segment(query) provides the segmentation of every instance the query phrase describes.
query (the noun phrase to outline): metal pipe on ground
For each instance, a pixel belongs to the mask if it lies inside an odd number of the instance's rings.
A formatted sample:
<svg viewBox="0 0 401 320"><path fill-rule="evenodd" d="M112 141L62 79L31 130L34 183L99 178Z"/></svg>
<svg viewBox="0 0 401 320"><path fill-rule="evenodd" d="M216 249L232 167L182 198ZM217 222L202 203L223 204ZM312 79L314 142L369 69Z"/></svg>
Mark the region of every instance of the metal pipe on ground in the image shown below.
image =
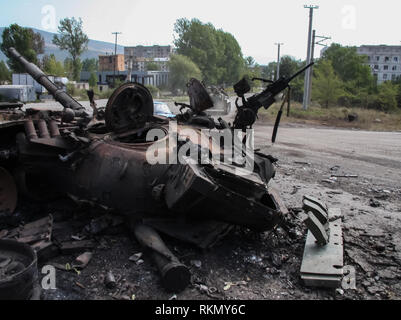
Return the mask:
<svg viewBox="0 0 401 320"><path fill-rule="evenodd" d="M152 257L156 264L161 274L163 284L166 290L177 293L182 291L189 285L191 276L189 269L178 260L167 247L157 232L152 228L143 224L139 224L134 227L134 234L139 243L144 247L151 250Z"/></svg>

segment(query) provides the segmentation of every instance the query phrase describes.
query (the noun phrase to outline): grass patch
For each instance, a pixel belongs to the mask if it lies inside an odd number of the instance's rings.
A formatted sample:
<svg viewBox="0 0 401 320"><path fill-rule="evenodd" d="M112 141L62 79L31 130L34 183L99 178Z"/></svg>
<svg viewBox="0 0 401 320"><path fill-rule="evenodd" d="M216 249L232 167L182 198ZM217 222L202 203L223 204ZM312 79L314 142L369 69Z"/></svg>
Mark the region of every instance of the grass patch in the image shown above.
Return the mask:
<svg viewBox="0 0 401 320"><path fill-rule="evenodd" d="M160 95L159 101L160 100L169 101L173 102L184 103L189 103L189 97L187 95L183 96L179 96L167 95L163 94L165 95Z"/></svg>
<svg viewBox="0 0 401 320"><path fill-rule="evenodd" d="M282 118L281 123L296 123L328 126L359 129L375 131L401 131L401 110L393 113L387 113L376 110L369 109L338 107L321 108L321 106L313 105L306 111L302 110L302 105L298 103L292 103L291 108L290 117L286 117L286 107ZM259 122L274 124L278 112L281 105L281 103L276 103L267 110L262 108L259 114ZM347 119L349 115L357 115L357 119L351 122Z"/></svg>

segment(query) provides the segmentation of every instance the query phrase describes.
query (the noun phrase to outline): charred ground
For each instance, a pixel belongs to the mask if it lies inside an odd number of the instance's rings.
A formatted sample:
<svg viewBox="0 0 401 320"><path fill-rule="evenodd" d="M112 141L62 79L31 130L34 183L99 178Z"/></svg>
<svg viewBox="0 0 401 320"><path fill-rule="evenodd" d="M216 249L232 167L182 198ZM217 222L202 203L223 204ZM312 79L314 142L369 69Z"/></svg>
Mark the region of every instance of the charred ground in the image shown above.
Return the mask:
<svg viewBox="0 0 401 320"><path fill-rule="evenodd" d="M358 137L363 136L363 132L355 132L354 136L350 136L350 131L336 130L335 135L342 144L321 149L320 142L330 140L330 130L317 128L298 127L294 128L283 128L281 140L268 151L279 159L275 181L286 204L290 209L287 228L261 234L242 228L236 228L212 249L203 251L179 241L165 237L166 243L183 263L191 267L192 278L190 287L180 293L168 293L163 288L155 266L124 224L109 228L97 234L87 232L87 237L94 241L93 257L88 266L78 273L74 271L57 270L57 290L43 291L43 299L158 299L369 299L401 299L400 272L400 231L401 213L399 168L394 167L395 161L390 158L398 156L395 151L381 152L380 136L372 136L369 151L358 145ZM305 287L301 281L299 273L305 240L306 230L300 219L302 198L306 194L315 196L326 202L329 206L342 208L344 215L344 264L353 266L357 269L356 290L327 290ZM106 213L100 209L76 204L70 200L60 200L40 205L23 198L11 222L31 221L51 213L62 228L55 230L53 236L55 242L67 239L73 235L82 234L97 219ZM71 254L58 256L41 263L41 265L56 263L60 266L73 262L82 251ZM305 132L304 139L308 139L308 133L312 130L317 130L316 138L307 144L301 141L291 144L292 136ZM259 127L256 144L267 151L264 136L271 132L271 127ZM109 270L115 275L116 283L114 289L108 289L103 282ZM329 183L331 175L354 174L357 178L338 178ZM144 253L139 262L130 261L130 257L139 252ZM347 143L354 146L354 152L347 150Z"/></svg>

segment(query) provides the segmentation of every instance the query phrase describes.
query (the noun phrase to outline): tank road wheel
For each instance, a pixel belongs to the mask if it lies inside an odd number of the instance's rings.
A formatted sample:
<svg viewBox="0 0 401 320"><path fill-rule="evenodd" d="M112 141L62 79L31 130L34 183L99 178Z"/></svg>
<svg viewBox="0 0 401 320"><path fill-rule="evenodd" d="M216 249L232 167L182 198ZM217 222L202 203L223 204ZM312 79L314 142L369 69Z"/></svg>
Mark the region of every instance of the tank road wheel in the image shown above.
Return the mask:
<svg viewBox="0 0 401 320"><path fill-rule="evenodd" d="M40 289L38 281L37 258L36 252L27 244L20 243L14 240L0 240L0 300L40 300Z"/></svg>
<svg viewBox="0 0 401 320"><path fill-rule="evenodd" d="M153 116L154 111L154 107L152 95L147 88L137 83L126 83L115 90L107 103L105 117L106 125L110 131L119 132L130 129L141 128L145 123L149 116Z"/></svg>

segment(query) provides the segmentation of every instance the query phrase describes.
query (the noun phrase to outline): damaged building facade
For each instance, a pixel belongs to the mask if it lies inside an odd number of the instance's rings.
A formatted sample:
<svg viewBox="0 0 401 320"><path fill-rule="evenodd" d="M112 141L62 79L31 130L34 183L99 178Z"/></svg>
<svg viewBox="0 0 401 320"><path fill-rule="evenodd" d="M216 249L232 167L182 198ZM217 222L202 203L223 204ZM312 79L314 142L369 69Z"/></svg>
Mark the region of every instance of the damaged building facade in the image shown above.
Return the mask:
<svg viewBox="0 0 401 320"><path fill-rule="evenodd" d="M169 71L168 64L170 56L173 52L173 46L162 46L156 45L154 46L137 46L124 48L124 55L105 55L99 56L99 70L97 73L98 84L101 89L112 84L114 77L122 82L137 82L145 85L149 85L159 87L167 87L169 82ZM81 72L81 81L88 82L91 76L91 72ZM147 67L149 63L157 66L156 70L148 70Z"/></svg>
<svg viewBox="0 0 401 320"><path fill-rule="evenodd" d="M367 61L366 64L370 66L373 75L377 81L378 84L382 83L386 81L393 81L401 76L401 46L379 45L364 45L357 48L357 54L363 55L367 57Z"/></svg>

